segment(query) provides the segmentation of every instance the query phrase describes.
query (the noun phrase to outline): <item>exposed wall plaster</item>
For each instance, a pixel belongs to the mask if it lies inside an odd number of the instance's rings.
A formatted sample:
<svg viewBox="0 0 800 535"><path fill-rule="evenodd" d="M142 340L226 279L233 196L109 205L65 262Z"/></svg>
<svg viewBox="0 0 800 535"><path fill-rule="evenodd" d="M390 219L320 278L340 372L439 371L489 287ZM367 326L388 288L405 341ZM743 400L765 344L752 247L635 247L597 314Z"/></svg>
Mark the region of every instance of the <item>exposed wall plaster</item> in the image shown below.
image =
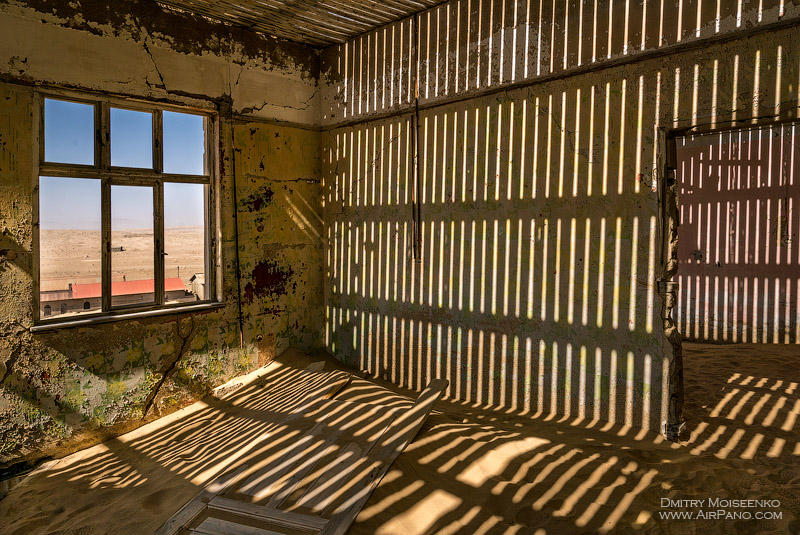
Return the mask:
<svg viewBox="0 0 800 535"><path fill-rule="evenodd" d="M320 346L322 277L321 272L319 173L319 135L316 131L318 58L313 50L183 14L166 13L151 2L129 2L122 13L114 4L95 1L42 1L6 3L0 9L0 251L0 466L69 450L131 428L208 393L211 388L266 362L289 345L311 348ZM36 162L38 155L35 90L38 86L71 88L199 107L219 112L219 174L217 229L221 250L220 264L222 308L202 313L170 315L33 334L27 330L33 323L33 203L37 195ZM243 306L240 333L236 265L240 257L244 285L253 284L253 299ZM266 262L282 275L265 286L261 273ZM262 120L295 123L300 127L270 126ZM237 211L242 224L238 235L234 223ZM234 199L234 180L239 182L239 199ZM260 192L274 192L248 204ZM243 113L259 121L251 124Z"/></svg>
<svg viewBox="0 0 800 535"><path fill-rule="evenodd" d="M0 79L39 84L49 84L141 96L151 99L181 102L220 102L230 99L239 114L303 124L315 124L318 107L317 91L318 61L316 52L298 45L243 30L217 24L190 15L165 12L150 1L128 3L124 14L97 0L71 5L63 0L42 2L14 2L0 7L0 49L9 51L9 60L0 57ZM51 43L59 43L60 54L52 54ZM79 81L74 78L77 71L85 73Z"/></svg>
<svg viewBox="0 0 800 535"><path fill-rule="evenodd" d="M667 187L660 203L647 177L659 175L652 128L681 129L706 123L797 113L796 6L748 7L738 18L727 11L694 29L674 12L657 24L658 13L614 10L610 2L599 2L598 34L574 40L584 22L577 11L516 19L516 26L490 26L463 2L448 2L418 17L419 34L409 18L325 50L320 61L316 51L181 13L166 13L149 1L128 2L125 12L100 1L31 0L0 5L0 322L0 465L40 455L60 442L77 445L86 431L122 428L200 396L229 377L260 364L291 344L309 348L324 344L346 362L416 389L434 374L451 378L451 397L580 423L610 421L621 427L658 428L673 437L680 429L682 390L680 337L671 318L674 295L657 291L656 272L664 281L676 273L673 255L655 260L653 243L675 244L674 189ZM214 109L220 112L219 237L224 308L187 319L171 316L31 335L35 160L35 87L72 88ZM421 228L421 262L411 262L412 225ZM413 173L419 168L420 203L412 210ZM776 24L775 32L746 37L764 24ZM446 28L456 13L471 24ZM617 28L633 28L626 44ZM413 41L420 62L410 61ZM245 300L236 304L239 283ZM717 45L732 31L737 38Z"/></svg>

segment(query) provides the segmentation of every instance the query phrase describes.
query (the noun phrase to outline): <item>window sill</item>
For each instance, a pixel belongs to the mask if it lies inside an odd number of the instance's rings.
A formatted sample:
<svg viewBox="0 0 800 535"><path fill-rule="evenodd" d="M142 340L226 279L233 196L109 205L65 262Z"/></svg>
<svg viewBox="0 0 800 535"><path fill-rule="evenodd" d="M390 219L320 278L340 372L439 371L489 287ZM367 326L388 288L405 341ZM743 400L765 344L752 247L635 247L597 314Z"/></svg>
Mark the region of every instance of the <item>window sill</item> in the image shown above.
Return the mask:
<svg viewBox="0 0 800 535"><path fill-rule="evenodd" d="M133 312L128 311L102 314L84 318L35 324L29 328L30 332L35 333L55 331L68 328L91 326L101 324L127 320L132 320L167 315L209 311L224 307L225 303L211 302L193 305L181 306L145 310Z"/></svg>

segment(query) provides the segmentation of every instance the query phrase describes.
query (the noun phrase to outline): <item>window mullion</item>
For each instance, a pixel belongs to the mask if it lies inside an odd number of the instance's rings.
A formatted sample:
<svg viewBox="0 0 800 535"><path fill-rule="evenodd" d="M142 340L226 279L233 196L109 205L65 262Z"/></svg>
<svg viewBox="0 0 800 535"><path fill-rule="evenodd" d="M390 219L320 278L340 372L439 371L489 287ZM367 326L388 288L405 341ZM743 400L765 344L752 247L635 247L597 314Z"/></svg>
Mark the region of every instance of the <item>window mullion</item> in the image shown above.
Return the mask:
<svg viewBox="0 0 800 535"><path fill-rule="evenodd" d="M111 311L111 206L110 202L111 192L111 184L109 178L103 178L101 188L101 259L101 295L102 311Z"/></svg>
<svg viewBox="0 0 800 535"><path fill-rule="evenodd" d="M111 184L109 176L102 177L101 192L101 302L103 311L110 311L112 299L111 268ZM110 170L110 114L108 102L99 102L98 135L95 140L95 146L96 162L102 170Z"/></svg>
<svg viewBox="0 0 800 535"><path fill-rule="evenodd" d="M100 110L98 123L99 122L98 128L99 134L95 141L95 147L96 155L99 155L99 162L96 162L100 168L106 170L110 169L110 112L108 102L101 102L99 105Z"/></svg>
<svg viewBox="0 0 800 535"><path fill-rule="evenodd" d="M153 168L156 173L163 173L163 130L162 111L158 109L152 111L153 121Z"/></svg>
<svg viewBox="0 0 800 535"><path fill-rule="evenodd" d="M163 180L157 180L154 186L154 231L155 235L154 268L154 297L156 305L163 305L165 301L164 246L163 203ZM163 172L163 123L161 110L153 110L153 170L159 174Z"/></svg>
<svg viewBox="0 0 800 535"><path fill-rule="evenodd" d="M165 301L165 290L164 257L165 253L164 246L164 223L163 218L164 212L163 208L164 204L163 199L163 181L159 180L153 187L154 199L153 203L154 209L154 231L155 235L154 268L154 296L156 305L163 305Z"/></svg>

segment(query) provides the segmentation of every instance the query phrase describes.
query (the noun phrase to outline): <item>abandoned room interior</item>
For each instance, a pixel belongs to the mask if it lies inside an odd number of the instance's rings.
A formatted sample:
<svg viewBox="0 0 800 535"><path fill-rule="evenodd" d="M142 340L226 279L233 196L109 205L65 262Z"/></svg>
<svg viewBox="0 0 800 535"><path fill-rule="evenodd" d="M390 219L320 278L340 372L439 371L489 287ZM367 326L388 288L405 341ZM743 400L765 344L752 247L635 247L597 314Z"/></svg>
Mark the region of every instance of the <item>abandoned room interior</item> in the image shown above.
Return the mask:
<svg viewBox="0 0 800 535"><path fill-rule="evenodd" d="M377 534L800 533L800 2L794 0L149 0L7 0L0 6L0 532L11 534Z"/></svg>

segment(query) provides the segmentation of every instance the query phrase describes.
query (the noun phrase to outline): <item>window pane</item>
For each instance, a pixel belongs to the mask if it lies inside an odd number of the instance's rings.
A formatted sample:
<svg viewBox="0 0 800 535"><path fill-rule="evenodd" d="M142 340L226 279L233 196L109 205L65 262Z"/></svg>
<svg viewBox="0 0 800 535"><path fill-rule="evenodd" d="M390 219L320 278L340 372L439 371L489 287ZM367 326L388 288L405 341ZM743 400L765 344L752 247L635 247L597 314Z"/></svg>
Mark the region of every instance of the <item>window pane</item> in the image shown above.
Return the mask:
<svg viewBox="0 0 800 535"><path fill-rule="evenodd" d="M171 173L201 175L205 174L205 117L196 115L163 111L163 154L164 172Z"/></svg>
<svg viewBox="0 0 800 535"><path fill-rule="evenodd" d="M87 104L51 99L45 99L44 121L45 125L45 162L60 163L94 165L94 106Z"/></svg>
<svg viewBox="0 0 800 535"><path fill-rule="evenodd" d="M165 251L165 301L172 303L177 302L202 300L206 299L205 290L205 194L206 186L201 184L164 183L164 217L165 227L164 231Z"/></svg>
<svg viewBox="0 0 800 535"><path fill-rule="evenodd" d="M71 178L40 177L39 190L40 318L76 314L101 310L101 184L99 180Z"/></svg>
<svg viewBox="0 0 800 535"><path fill-rule="evenodd" d="M153 187L113 185L111 189L111 258L112 306L134 305L154 302L154 246Z"/></svg>
<svg viewBox="0 0 800 535"><path fill-rule="evenodd" d="M152 113L115 108L111 108L110 112L111 144L111 166L141 168L153 168L153 138Z"/></svg>

